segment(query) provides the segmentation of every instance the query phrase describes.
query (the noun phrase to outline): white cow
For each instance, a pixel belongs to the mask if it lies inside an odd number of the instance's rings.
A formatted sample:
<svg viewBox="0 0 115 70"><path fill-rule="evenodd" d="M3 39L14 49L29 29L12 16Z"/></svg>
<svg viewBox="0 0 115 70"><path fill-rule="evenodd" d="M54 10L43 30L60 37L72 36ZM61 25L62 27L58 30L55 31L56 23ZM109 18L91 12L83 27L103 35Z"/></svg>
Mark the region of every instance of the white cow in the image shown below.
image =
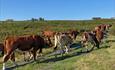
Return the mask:
<svg viewBox="0 0 115 70"><path fill-rule="evenodd" d="M68 53L70 49L70 45L71 45L73 41L70 35L69 37L69 34L67 34L63 33L65 34L59 33L54 36L55 37L54 41L55 39L54 44L54 48L55 46L54 50L56 50L58 46L63 52L62 51L62 55L65 51L65 53Z"/></svg>

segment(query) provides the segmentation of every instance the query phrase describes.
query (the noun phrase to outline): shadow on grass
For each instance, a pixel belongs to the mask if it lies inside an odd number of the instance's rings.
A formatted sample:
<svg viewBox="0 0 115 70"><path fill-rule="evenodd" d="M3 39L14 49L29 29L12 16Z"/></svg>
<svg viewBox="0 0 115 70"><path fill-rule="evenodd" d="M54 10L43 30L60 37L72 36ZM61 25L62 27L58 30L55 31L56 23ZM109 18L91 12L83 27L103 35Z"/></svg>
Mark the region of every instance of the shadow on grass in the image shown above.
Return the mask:
<svg viewBox="0 0 115 70"><path fill-rule="evenodd" d="M115 42L115 40L107 40L106 43L113 42Z"/></svg>
<svg viewBox="0 0 115 70"><path fill-rule="evenodd" d="M101 44L99 45L101 46L100 49L103 48L110 48L111 46L110 42L115 42L115 40L107 40Z"/></svg>
<svg viewBox="0 0 115 70"><path fill-rule="evenodd" d="M17 64L19 65L15 66L14 65L6 68L5 70L12 70L22 66L24 66L28 64L30 64L34 62L34 60L32 60L28 62L22 62Z"/></svg>
<svg viewBox="0 0 115 70"><path fill-rule="evenodd" d="M52 58L41 61L40 63L44 63L53 62L59 61L69 58L76 56L77 56L88 53L90 52L73 52L75 53L70 54L72 55L68 54L63 55L63 58L62 56L56 57L55 56ZM38 63L39 63L39 62L38 61Z"/></svg>
<svg viewBox="0 0 115 70"><path fill-rule="evenodd" d="M105 46L101 46L100 49L105 48L110 48L110 45L103 45Z"/></svg>

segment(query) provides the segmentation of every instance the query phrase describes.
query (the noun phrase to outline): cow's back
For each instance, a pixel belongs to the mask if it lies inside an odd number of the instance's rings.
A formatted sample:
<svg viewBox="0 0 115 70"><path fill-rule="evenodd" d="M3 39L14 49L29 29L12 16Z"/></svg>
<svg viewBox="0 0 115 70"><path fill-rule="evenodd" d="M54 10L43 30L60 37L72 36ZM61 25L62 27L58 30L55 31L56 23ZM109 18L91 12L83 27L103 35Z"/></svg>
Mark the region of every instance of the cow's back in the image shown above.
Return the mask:
<svg viewBox="0 0 115 70"><path fill-rule="evenodd" d="M42 32L43 36L48 37L53 37L55 33L56 32L50 31L44 31Z"/></svg>
<svg viewBox="0 0 115 70"><path fill-rule="evenodd" d="M5 49L9 49L10 50L15 48L15 49L19 48L17 49L24 50L24 51L30 49L32 44L33 44L34 40L33 40L32 36L17 36L19 37L14 36L12 37L7 37L5 40Z"/></svg>

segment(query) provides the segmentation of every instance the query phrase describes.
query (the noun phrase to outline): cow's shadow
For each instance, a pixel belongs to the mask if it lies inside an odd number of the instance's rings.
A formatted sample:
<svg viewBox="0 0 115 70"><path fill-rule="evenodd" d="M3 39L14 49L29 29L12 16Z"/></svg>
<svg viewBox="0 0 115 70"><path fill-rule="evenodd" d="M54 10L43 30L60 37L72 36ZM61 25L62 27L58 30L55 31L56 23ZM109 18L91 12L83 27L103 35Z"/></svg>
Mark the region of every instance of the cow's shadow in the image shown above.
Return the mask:
<svg viewBox="0 0 115 70"><path fill-rule="evenodd" d="M115 42L115 40L107 40L106 43L113 42Z"/></svg>
<svg viewBox="0 0 115 70"><path fill-rule="evenodd" d="M13 65L6 68L5 70L12 70L22 66L26 66L24 65L30 64L34 62L34 60L32 60L28 62L17 63L19 64L17 66Z"/></svg>
<svg viewBox="0 0 115 70"><path fill-rule="evenodd" d="M107 40L105 41L101 44L99 45L101 46L100 49L105 48L110 48L111 46L110 42L111 43L114 42L115 44L115 40Z"/></svg>
<svg viewBox="0 0 115 70"><path fill-rule="evenodd" d="M74 48L72 51L80 49L81 50L73 52L70 54L64 54L63 57L61 55L57 54L58 55L60 55L56 57L53 55L55 57L47 59L40 62L40 63L44 63L53 62L59 61L69 58L76 56L77 56L81 55L86 54L92 51L92 49L88 51L82 51L82 47L83 49L81 42L77 42L79 43L73 43L70 47L70 48Z"/></svg>

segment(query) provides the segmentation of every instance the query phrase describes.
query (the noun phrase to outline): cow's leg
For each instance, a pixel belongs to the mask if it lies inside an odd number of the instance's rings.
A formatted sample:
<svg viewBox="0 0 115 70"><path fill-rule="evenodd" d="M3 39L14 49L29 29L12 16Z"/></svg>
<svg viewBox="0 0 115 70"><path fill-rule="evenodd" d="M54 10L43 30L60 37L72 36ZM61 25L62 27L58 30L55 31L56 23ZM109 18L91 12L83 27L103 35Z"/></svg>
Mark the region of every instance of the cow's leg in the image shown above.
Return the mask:
<svg viewBox="0 0 115 70"><path fill-rule="evenodd" d="M34 59L36 62L36 50L33 54Z"/></svg>
<svg viewBox="0 0 115 70"><path fill-rule="evenodd" d="M87 53L88 51L88 42L86 46L85 47Z"/></svg>
<svg viewBox="0 0 115 70"><path fill-rule="evenodd" d="M5 64L9 59L12 52L13 51L10 51L6 53L7 54L3 56L3 70L5 70L6 66L5 65L7 64Z"/></svg>
<svg viewBox="0 0 115 70"><path fill-rule="evenodd" d="M5 62L4 64L3 62L3 70L7 69L5 68L6 66Z"/></svg>
<svg viewBox="0 0 115 70"><path fill-rule="evenodd" d="M100 44L100 42L97 38L97 41L95 41L95 45L99 50L100 46L99 48Z"/></svg>
<svg viewBox="0 0 115 70"><path fill-rule="evenodd" d="M99 48L100 43L96 43L96 46L99 50L100 46Z"/></svg>
<svg viewBox="0 0 115 70"><path fill-rule="evenodd" d="M32 49L34 50L31 51L34 59L35 62L36 60L36 54L37 50Z"/></svg>
<svg viewBox="0 0 115 70"><path fill-rule="evenodd" d="M48 40L51 48L52 44L50 37L48 37Z"/></svg>
<svg viewBox="0 0 115 70"><path fill-rule="evenodd" d="M96 45L94 44L96 43L93 43L93 47L89 50L87 51L89 52L93 50Z"/></svg>
<svg viewBox="0 0 115 70"><path fill-rule="evenodd" d="M30 51L29 52L25 51L23 52L23 59L24 59L24 61L29 61L31 59L31 52ZM27 53L27 54L26 54ZM27 56L26 56L27 55Z"/></svg>
<svg viewBox="0 0 115 70"><path fill-rule="evenodd" d="M54 48L54 52L57 48L57 47L56 45Z"/></svg>
<svg viewBox="0 0 115 70"><path fill-rule="evenodd" d="M71 44L69 44L67 45L68 51L69 53L70 49Z"/></svg>
<svg viewBox="0 0 115 70"><path fill-rule="evenodd" d="M28 61L32 59L33 59L33 53L31 51L32 56L31 54Z"/></svg>
<svg viewBox="0 0 115 70"><path fill-rule="evenodd" d="M30 52L29 50L29 54L31 54L28 61L33 59L33 48Z"/></svg>
<svg viewBox="0 0 115 70"><path fill-rule="evenodd" d="M88 42L84 42L83 45L81 52L88 51Z"/></svg>
<svg viewBox="0 0 115 70"><path fill-rule="evenodd" d="M39 54L36 54L38 58L39 57L43 55L42 52L42 47L40 47L39 50ZM37 50L36 51L37 53Z"/></svg>
<svg viewBox="0 0 115 70"><path fill-rule="evenodd" d="M65 51L68 55L69 47L69 46L65 46L65 50L66 49Z"/></svg>
<svg viewBox="0 0 115 70"><path fill-rule="evenodd" d="M25 62L26 61L25 54L25 52L21 53L23 54L23 58Z"/></svg>
<svg viewBox="0 0 115 70"><path fill-rule="evenodd" d="M87 42L85 42L83 48L83 50L87 48Z"/></svg>
<svg viewBox="0 0 115 70"><path fill-rule="evenodd" d="M14 65L17 66L17 63L15 61L15 56L14 51L11 55L11 58L10 58Z"/></svg>
<svg viewBox="0 0 115 70"><path fill-rule="evenodd" d="M41 57L42 55L42 48L40 48L39 53Z"/></svg>
<svg viewBox="0 0 115 70"><path fill-rule="evenodd" d="M57 48L57 47L56 45L53 49L53 52L55 52ZM54 58L57 58L57 54L53 55L56 57Z"/></svg>
<svg viewBox="0 0 115 70"><path fill-rule="evenodd" d="M60 47L62 58L64 53L65 52L63 46L64 45L60 45Z"/></svg>
<svg viewBox="0 0 115 70"><path fill-rule="evenodd" d="M42 46L39 51L39 54L42 54ZM37 51L37 50L36 49L36 51Z"/></svg>
<svg viewBox="0 0 115 70"><path fill-rule="evenodd" d="M56 36L54 36L54 52L57 48L58 42L58 37Z"/></svg>

